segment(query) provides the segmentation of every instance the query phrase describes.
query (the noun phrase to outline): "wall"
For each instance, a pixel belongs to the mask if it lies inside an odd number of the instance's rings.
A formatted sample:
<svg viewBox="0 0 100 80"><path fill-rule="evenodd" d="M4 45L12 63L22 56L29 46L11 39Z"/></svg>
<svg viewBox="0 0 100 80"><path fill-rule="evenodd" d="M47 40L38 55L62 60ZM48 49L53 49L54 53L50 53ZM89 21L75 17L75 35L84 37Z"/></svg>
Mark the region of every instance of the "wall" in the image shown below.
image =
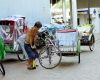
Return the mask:
<svg viewBox="0 0 100 80"><path fill-rule="evenodd" d="M95 8L96 11L96 14L93 13L94 9L94 8L91 8L90 11L92 22L93 26L94 24L94 29L95 33L100 33L100 15L99 17L100 13L99 10L100 12L100 9L99 8ZM79 17L77 18L80 18L80 24L88 24L89 20L88 22L88 14L82 14L77 16ZM87 9L83 9L81 10L85 10Z"/></svg>
<svg viewBox="0 0 100 80"><path fill-rule="evenodd" d="M13 15L21 15L26 16L26 18L28 23L28 27L29 26L33 25L36 21L40 21L44 24L50 23L51 20L49 19L51 19L50 14L50 1L48 0L0 0L0 18L1 18Z"/></svg>
<svg viewBox="0 0 100 80"><path fill-rule="evenodd" d="M83 8L87 8L88 6L88 0L77 0L77 5L78 9ZM90 0L90 6L93 7L100 7L100 0Z"/></svg>

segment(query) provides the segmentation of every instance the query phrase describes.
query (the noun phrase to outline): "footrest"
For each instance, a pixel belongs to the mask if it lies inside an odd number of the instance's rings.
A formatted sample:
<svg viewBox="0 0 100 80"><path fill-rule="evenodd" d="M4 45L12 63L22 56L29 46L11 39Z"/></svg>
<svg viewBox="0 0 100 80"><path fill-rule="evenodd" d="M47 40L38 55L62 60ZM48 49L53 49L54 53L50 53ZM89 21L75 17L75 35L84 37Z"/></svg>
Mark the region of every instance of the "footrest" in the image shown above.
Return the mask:
<svg viewBox="0 0 100 80"><path fill-rule="evenodd" d="M70 52L66 52L68 53L62 52L60 53L58 53L58 55L62 54L62 56L77 56L78 54L79 53L73 52L74 53Z"/></svg>
<svg viewBox="0 0 100 80"><path fill-rule="evenodd" d="M62 53L62 56L76 56L78 54L76 53Z"/></svg>

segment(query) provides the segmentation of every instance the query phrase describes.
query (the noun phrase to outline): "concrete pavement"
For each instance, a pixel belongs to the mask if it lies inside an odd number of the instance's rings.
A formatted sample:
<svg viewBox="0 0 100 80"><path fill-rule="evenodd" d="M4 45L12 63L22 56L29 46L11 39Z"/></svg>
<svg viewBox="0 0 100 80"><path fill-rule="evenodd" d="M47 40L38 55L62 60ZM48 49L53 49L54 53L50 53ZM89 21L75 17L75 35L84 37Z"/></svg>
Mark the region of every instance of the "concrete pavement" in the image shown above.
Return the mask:
<svg viewBox="0 0 100 80"><path fill-rule="evenodd" d="M7 74L3 77L0 72L0 80L100 80L100 34L95 34L96 41L95 46L95 50L92 52L90 51L88 47L84 46L86 47L81 47L82 52L81 55L81 61L79 65L77 62L78 61L77 56L75 57L62 57L62 60L60 65L59 65L55 68L54 69L50 69L50 70L42 68L38 62L39 68L38 66L36 70L27 70L25 62L15 61L3 62L4 68L5 66L6 73ZM14 55L8 54L6 58L6 59L9 58L13 58L17 59L18 58Z"/></svg>

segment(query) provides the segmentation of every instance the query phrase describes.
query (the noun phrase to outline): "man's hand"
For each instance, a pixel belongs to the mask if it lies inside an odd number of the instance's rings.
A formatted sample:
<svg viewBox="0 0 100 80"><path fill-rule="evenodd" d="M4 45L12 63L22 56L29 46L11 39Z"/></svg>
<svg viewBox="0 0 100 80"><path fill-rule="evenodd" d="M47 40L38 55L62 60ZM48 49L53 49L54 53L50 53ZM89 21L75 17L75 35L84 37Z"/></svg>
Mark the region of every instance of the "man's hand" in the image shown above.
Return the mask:
<svg viewBox="0 0 100 80"><path fill-rule="evenodd" d="M40 40L41 38L41 36L40 38L37 34L36 36L36 40Z"/></svg>
<svg viewBox="0 0 100 80"><path fill-rule="evenodd" d="M30 47L33 49L36 49L36 46L34 45Z"/></svg>
<svg viewBox="0 0 100 80"><path fill-rule="evenodd" d="M42 37L38 37L37 40L40 40L41 38Z"/></svg>

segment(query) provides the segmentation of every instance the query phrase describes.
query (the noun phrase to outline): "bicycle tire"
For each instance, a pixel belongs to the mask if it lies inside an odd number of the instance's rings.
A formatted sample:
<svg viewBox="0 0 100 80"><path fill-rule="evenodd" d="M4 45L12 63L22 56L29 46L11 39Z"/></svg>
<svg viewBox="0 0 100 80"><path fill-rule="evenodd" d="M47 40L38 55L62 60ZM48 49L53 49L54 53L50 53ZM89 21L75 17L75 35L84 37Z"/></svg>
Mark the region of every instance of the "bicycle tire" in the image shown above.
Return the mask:
<svg viewBox="0 0 100 80"><path fill-rule="evenodd" d="M55 65L47 67L46 65L43 64L42 60L41 60L42 59L42 54L44 54L42 51L44 50L44 51L47 51L45 50L46 49L46 46L44 46L44 48L40 52L42 52L42 53L39 53L39 62L42 67L46 69L52 69L58 66L60 63L62 58L62 54L60 52L59 55L57 53L55 53L57 57L58 56L59 58L58 62ZM49 58L49 57L48 57ZM52 57L51 58L52 58ZM51 60L52 60L52 59Z"/></svg>
<svg viewBox="0 0 100 80"><path fill-rule="evenodd" d="M5 70L1 62L0 63L0 70L3 76L5 76Z"/></svg>
<svg viewBox="0 0 100 80"><path fill-rule="evenodd" d="M94 46L95 40L94 34L93 33L89 42L89 47L90 51L93 51L94 50Z"/></svg>
<svg viewBox="0 0 100 80"><path fill-rule="evenodd" d="M25 61L26 59L25 60L25 56L22 52L18 53L20 52L16 52L17 56L19 61Z"/></svg>

